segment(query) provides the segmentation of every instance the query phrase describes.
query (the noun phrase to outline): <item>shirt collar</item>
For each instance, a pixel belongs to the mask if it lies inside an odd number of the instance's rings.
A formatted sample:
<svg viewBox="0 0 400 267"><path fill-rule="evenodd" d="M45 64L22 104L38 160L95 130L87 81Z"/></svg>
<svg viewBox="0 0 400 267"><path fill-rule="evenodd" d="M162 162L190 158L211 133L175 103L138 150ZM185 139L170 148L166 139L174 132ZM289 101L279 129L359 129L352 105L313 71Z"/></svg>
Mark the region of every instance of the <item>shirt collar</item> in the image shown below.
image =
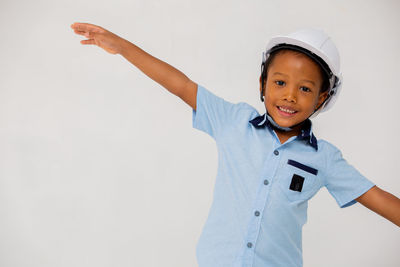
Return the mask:
<svg viewBox="0 0 400 267"><path fill-rule="evenodd" d="M312 132L312 123L310 119L307 119L304 124L302 128L301 132L297 137L302 140L306 140L308 144L312 146L315 150L318 150L318 146L316 138ZM263 114L265 115L260 115L249 121L255 128L262 128L267 127L272 130L273 130L273 126L267 118L267 113Z"/></svg>

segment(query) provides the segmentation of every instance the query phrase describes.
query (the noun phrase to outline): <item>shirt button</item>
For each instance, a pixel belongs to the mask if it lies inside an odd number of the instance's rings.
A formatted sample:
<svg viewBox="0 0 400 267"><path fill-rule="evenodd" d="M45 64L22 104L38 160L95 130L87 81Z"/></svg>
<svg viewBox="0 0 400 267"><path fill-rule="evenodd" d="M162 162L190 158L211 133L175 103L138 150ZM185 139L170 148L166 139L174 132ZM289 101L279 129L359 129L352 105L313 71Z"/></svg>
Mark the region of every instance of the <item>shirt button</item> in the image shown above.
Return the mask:
<svg viewBox="0 0 400 267"><path fill-rule="evenodd" d="M264 180L264 185L268 185L269 184L268 180Z"/></svg>
<svg viewBox="0 0 400 267"><path fill-rule="evenodd" d="M260 212L259 211L255 211L254 215L255 213L255 216L259 216L260 214Z"/></svg>
<svg viewBox="0 0 400 267"><path fill-rule="evenodd" d="M251 248L253 244L250 242L248 242L247 245L248 248Z"/></svg>
<svg viewBox="0 0 400 267"><path fill-rule="evenodd" d="M275 150L274 149L274 154L277 155L279 155L279 151Z"/></svg>

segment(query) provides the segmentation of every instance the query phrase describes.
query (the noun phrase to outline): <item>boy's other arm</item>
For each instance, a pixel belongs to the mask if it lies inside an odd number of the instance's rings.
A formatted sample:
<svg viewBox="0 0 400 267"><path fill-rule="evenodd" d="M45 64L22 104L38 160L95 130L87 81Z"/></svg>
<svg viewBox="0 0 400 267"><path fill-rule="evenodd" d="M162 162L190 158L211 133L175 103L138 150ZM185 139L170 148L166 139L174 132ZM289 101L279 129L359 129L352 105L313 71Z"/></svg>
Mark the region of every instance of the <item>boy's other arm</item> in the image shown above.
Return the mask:
<svg viewBox="0 0 400 267"><path fill-rule="evenodd" d="M366 207L387 219L395 224L400 227L400 199L393 195L381 189L375 186L369 190L355 200L360 203Z"/></svg>
<svg viewBox="0 0 400 267"><path fill-rule="evenodd" d="M197 84L192 81L184 74L170 65L154 57L130 42L99 26L86 23L75 23L70 26L76 34L82 35L89 39L80 42L85 45L95 44L112 54L120 54L149 77L161 85L169 91L180 98L195 110L196 108Z"/></svg>

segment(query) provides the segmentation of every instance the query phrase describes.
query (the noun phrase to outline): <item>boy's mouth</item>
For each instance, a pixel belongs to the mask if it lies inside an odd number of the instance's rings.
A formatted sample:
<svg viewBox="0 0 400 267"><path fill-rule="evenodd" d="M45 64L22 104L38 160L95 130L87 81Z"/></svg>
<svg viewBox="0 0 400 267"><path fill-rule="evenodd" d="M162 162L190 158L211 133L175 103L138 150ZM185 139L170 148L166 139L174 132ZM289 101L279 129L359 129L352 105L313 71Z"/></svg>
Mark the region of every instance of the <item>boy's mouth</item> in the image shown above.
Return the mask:
<svg viewBox="0 0 400 267"><path fill-rule="evenodd" d="M277 108L280 114L284 115L285 116L291 116L298 112L297 111L285 106L277 106Z"/></svg>

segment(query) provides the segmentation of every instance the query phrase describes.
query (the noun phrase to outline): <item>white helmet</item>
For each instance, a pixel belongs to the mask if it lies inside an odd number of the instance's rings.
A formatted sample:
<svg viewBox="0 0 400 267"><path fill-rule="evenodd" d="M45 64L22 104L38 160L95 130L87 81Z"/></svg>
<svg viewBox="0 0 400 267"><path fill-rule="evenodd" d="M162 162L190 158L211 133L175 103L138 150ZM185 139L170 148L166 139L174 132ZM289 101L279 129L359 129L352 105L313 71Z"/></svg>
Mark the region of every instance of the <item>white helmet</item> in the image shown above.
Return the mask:
<svg viewBox="0 0 400 267"><path fill-rule="evenodd" d="M266 51L263 55L263 60L262 67L264 70L265 63L272 52L282 49L288 49L297 50L307 55L316 61L328 75L330 86L328 92L328 97L318 110L312 114L312 117L316 116L319 112L325 111L331 108L335 102L339 94L342 82L342 76L340 70L340 57L337 48L329 36L321 30L311 28L307 28L295 32L285 36L276 36L271 39L266 47Z"/></svg>

